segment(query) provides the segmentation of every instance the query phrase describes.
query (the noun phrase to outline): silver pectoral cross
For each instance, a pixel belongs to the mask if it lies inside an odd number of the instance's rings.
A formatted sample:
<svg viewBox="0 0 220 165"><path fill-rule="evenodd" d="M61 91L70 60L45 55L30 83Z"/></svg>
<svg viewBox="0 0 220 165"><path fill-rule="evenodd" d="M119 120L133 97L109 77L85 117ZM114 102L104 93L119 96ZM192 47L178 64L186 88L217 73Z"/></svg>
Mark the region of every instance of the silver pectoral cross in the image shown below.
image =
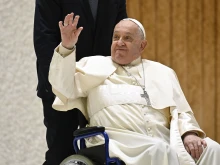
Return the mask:
<svg viewBox="0 0 220 165"><path fill-rule="evenodd" d="M144 98L149 106L150 104L151 106L149 96L145 90L144 88L143 91L145 93L141 94L140 94L142 98Z"/></svg>

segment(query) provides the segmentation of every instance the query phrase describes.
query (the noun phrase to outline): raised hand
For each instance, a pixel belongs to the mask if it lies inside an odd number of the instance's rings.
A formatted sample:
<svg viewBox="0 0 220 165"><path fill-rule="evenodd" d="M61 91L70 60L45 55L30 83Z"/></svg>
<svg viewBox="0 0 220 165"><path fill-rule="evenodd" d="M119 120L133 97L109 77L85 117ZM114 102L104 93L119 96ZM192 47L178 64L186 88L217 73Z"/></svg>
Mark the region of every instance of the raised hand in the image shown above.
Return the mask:
<svg viewBox="0 0 220 165"><path fill-rule="evenodd" d="M79 27L77 30L78 19L79 21L79 17L77 14L73 20L74 13L71 13L66 16L64 20L64 24L61 20L59 23L60 32L61 34L62 46L68 49L72 49L77 42L78 40L78 38L83 28L84 27Z"/></svg>

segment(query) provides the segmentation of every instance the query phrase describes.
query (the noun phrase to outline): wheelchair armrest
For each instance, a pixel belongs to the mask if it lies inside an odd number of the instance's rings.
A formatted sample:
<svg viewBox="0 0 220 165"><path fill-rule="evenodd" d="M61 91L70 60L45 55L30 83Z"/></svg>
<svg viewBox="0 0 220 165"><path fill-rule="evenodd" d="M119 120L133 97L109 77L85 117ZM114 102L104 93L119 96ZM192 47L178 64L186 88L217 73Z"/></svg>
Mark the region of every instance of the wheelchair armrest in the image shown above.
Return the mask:
<svg viewBox="0 0 220 165"><path fill-rule="evenodd" d="M84 135L93 133L104 132L105 131L105 127L99 126L92 126L94 127L89 127L81 128L75 131L74 132L73 134L75 137Z"/></svg>

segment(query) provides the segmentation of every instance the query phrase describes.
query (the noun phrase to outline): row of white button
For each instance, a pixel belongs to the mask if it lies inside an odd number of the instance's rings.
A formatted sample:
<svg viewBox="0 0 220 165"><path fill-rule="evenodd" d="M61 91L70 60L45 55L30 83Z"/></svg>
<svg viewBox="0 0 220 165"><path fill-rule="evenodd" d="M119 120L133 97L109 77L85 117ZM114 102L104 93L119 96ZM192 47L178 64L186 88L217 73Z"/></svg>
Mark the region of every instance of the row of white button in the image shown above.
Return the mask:
<svg viewBox="0 0 220 165"><path fill-rule="evenodd" d="M146 111L147 111L148 107L145 105L141 105L141 106L143 110L144 118L148 124L150 122L149 119L146 119L148 114ZM147 129L147 135L153 137L152 130L149 126ZM145 112L144 113L144 111L145 111Z"/></svg>

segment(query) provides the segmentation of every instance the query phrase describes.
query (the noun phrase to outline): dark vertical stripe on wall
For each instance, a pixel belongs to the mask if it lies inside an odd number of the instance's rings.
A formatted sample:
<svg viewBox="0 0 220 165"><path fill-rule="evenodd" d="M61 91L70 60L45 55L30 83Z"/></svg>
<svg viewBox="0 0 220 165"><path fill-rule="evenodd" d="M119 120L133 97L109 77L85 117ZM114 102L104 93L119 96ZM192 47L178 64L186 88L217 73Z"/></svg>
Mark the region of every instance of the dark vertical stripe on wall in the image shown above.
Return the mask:
<svg viewBox="0 0 220 165"><path fill-rule="evenodd" d="M204 96L204 44L203 46L204 39L203 41L204 34L203 36L204 32L204 0L202 0L201 3L201 26L200 24L201 28L201 72L203 77L201 79L201 96ZM202 108L200 114L199 112L201 119L200 117L201 122L203 119L203 114L205 110L205 107L203 106L203 102L205 98L204 97L200 98L202 99L201 106ZM204 128L205 126L203 122L200 123L202 124L200 125L205 132Z"/></svg>
<svg viewBox="0 0 220 165"><path fill-rule="evenodd" d="M157 0L157 20L156 25L157 25L156 29L157 37L156 35L157 45L157 61L158 61L165 65L170 66L170 59L171 54L170 45L171 42L170 37L170 10L170 1L172 0Z"/></svg>
<svg viewBox="0 0 220 165"><path fill-rule="evenodd" d="M215 117L215 100L216 96L215 91L216 86L215 79L216 79L215 74L215 67L216 69L215 60L215 37L216 39L215 30L215 0L203 0L203 12L202 37L202 43L203 63L202 61L203 68L202 72L203 76L203 87L202 85L203 93L202 92L203 100L202 104L203 108L203 112L201 113L203 116L202 121L210 121L205 124L203 124L203 128L210 138L216 138L215 135L216 134L215 129L213 126L216 122Z"/></svg>
<svg viewBox="0 0 220 165"><path fill-rule="evenodd" d="M170 26L169 24L170 28L170 33L169 38L170 42L169 46L170 52L170 67L172 68L173 67L172 63L173 59L172 61L173 53L172 55L173 49L173 42L172 38L173 34L173 25L172 27L173 23L173 5L172 4L173 0L171 0L169 1L170 15L169 19L170 21Z"/></svg>
<svg viewBox="0 0 220 165"><path fill-rule="evenodd" d="M158 32L157 34L158 30L158 0L155 0L155 60L158 61Z"/></svg>
<svg viewBox="0 0 220 165"><path fill-rule="evenodd" d="M132 0L127 0L127 6L128 16L132 18L134 18L138 20L140 20L140 13L141 15L140 10L140 0L134 0L136 1Z"/></svg>
<svg viewBox="0 0 220 165"><path fill-rule="evenodd" d="M187 56L188 62L187 61L189 71L185 74L188 76L188 84L189 92L188 99L191 106L199 122L202 120L202 117L201 112L203 111L202 102L203 97L202 96L202 71L201 73L202 67L202 54L201 50L202 42L201 43L202 35L202 28L201 24L202 14L202 0L188 0L188 13L189 11L187 24L188 32L187 38L188 46L188 52ZM200 122L201 127L204 124Z"/></svg>
<svg viewBox="0 0 220 165"><path fill-rule="evenodd" d="M146 58L150 60L156 60L156 41L155 43L156 38L155 35L156 31L155 26L156 26L155 15L156 11L155 10L155 1L143 0L141 0L141 9L140 7L141 13L141 20L140 20L145 28L146 32L146 33L148 44L143 54L143 58Z"/></svg>
<svg viewBox="0 0 220 165"><path fill-rule="evenodd" d="M218 16L217 18L218 10L218 4L217 0L215 0L214 3L214 11L215 19L214 28L215 26L214 31L214 33L216 37L215 38L215 60L216 58L215 63L215 101L214 99L215 103L215 107L214 114L216 114L214 118L215 120L214 129L215 135L215 139L219 140L218 139L218 133L219 133L218 130L218 128L220 129L220 126L219 128L218 125L218 110L217 112L218 106L218 89L217 91L218 87L218 69L217 71L218 65L218 60L217 51L218 53L217 46L218 42L217 37L218 39L218 33L217 29L218 25Z"/></svg>
<svg viewBox="0 0 220 165"><path fill-rule="evenodd" d="M186 77L187 69L187 44L186 40L187 30L186 25L187 13L187 9L186 5L187 5L186 1L180 1L172 0L171 9L172 9L171 16L171 42L171 65L172 67L175 71L177 75L183 90L187 98L187 89L188 91L187 84L187 75Z"/></svg>
<svg viewBox="0 0 220 165"><path fill-rule="evenodd" d="M191 69L187 66L189 66L188 61L190 60L188 59L189 49L188 51L189 45L188 39L189 31L188 27L189 13L189 0L185 0L186 2L186 62L187 60L186 66L187 72L185 73L188 73L190 70L188 69ZM190 98L190 94L189 90L190 91L188 87L189 82L189 78L188 75L189 74L185 74L185 77L187 77L187 82L186 86L187 90L186 96L187 100L190 104L191 101Z"/></svg>
<svg viewBox="0 0 220 165"><path fill-rule="evenodd" d="M216 97L217 101L216 100L217 104L216 109L217 125L216 130L217 136L217 140L220 144L220 2L217 0L216 1L216 21L217 19L216 24L217 24L216 27L216 38L217 36L216 41L217 41L216 44L216 74L217 72L216 78L216 82L217 80L216 84L217 98Z"/></svg>

